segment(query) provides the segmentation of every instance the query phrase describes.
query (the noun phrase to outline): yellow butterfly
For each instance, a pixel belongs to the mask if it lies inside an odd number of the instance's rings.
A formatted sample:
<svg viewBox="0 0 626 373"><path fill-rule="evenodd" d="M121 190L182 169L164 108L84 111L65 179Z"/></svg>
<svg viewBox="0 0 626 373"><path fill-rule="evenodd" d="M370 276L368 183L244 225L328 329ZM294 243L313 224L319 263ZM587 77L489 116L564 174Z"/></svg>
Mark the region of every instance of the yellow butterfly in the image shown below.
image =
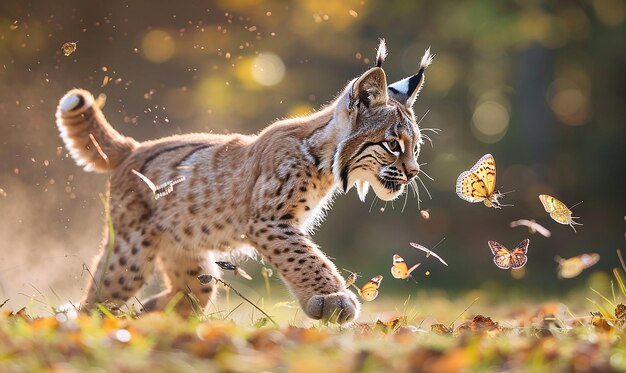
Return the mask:
<svg viewBox="0 0 626 373"><path fill-rule="evenodd" d="M494 256L494 262L500 269L517 269L522 267L526 264L527 260L526 254L529 246L529 239L525 239L512 251L510 251L499 243L495 241L488 241L488 244Z"/></svg>
<svg viewBox="0 0 626 373"><path fill-rule="evenodd" d="M572 278L578 276L583 270L588 268L596 264L600 260L600 255L596 253L586 253L567 259L556 257L555 259L558 263L559 278Z"/></svg>
<svg viewBox="0 0 626 373"><path fill-rule="evenodd" d="M366 301L373 301L377 297L378 293L378 289L384 276L379 275L366 282L358 291L359 295Z"/></svg>
<svg viewBox="0 0 626 373"><path fill-rule="evenodd" d="M421 263L418 263L409 269L403 258L396 254L393 257L393 265L391 269L392 276L397 279L406 279L411 276L411 272L421 265Z"/></svg>
<svg viewBox="0 0 626 373"><path fill-rule="evenodd" d="M554 197L546 194L540 194L539 198L543 205L545 211L549 213L552 219L561 224L566 225L570 225L575 232L577 232L573 225L583 225L572 220L579 218L573 216L571 211L565 204Z"/></svg>
<svg viewBox="0 0 626 373"><path fill-rule="evenodd" d="M499 192L494 192L496 181L496 167L495 160L491 154L486 154L468 171L462 172L457 179L456 188L457 195L462 199L472 203L483 202L488 207L499 208L503 206L497 201L503 194Z"/></svg>

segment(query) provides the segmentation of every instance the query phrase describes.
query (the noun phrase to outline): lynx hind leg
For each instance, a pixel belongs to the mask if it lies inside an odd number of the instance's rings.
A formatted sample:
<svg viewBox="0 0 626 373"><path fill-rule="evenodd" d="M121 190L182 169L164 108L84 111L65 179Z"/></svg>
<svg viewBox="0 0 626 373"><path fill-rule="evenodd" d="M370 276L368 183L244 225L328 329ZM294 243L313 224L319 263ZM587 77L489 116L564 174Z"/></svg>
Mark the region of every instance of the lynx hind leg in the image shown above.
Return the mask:
<svg viewBox="0 0 626 373"><path fill-rule="evenodd" d="M85 294L81 302L81 308L86 311L92 309L96 303L102 303L114 309L118 309L135 294L144 284L147 278L153 273L155 253L151 246L151 241L136 234L127 235L123 233L119 235L112 249L108 248L110 243L106 242L96 260L95 270L91 272ZM128 243L119 238L124 236L131 238Z"/></svg>
<svg viewBox="0 0 626 373"><path fill-rule="evenodd" d="M119 307L136 294L153 272L154 264L162 233L158 230L151 227L147 221L150 214L150 207L141 201L132 199L120 201L112 197L107 201L111 209L110 214L114 231L114 239L112 248L109 241L108 226L105 226L105 241L102 249L91 272L81 305L84 310L88 310L98 303L104 303L110 306Z"/></svg>
<svg viewBox="0 0 626 373"><path fill-rule="evenodd" d="M160 293L143 302L144 311L162 310L180 293L185 295L176 303L175 310L182 316L187 317L204 311L216 297L217 289L215 282L211 282L207 284L201 284L197 276L201 274L208 274L217 278L221 278L221 273L215 262L214 253L200 255L171 250L160 251L158 259L158 264L161 271L166 289Z"/></svg>

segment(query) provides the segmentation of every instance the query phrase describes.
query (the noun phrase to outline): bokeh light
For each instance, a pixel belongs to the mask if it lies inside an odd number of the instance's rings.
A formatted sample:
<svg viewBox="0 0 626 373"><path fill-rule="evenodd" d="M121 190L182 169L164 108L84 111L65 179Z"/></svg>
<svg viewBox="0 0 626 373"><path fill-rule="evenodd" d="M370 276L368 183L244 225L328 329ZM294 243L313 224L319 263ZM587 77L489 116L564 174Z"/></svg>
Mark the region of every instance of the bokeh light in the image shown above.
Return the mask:
<svg viewBox="0 0 626 373"><path fill-rule="evenodd" d="M252 78L258 83L265 86L272 86L281 82L285 75L285 65L280 57L272 53L263 53L254 59L251 68Z"/></svg>
<svg viewBox="0 0 626 373"><path fill-rule="evenodd" d="M623 23L626 18L626 5L624 1L618 0L594 0L592 3L597 16L601 22L607 25L612 26L617 26Z"/></svg>
<svg viewBox="0 0 626 373"><path fill-rule="evenodd" d="M475 137L480 141L486 143L494 143L500 141L506 134L509 124L510 116L507 108L500 103L495 101L485 101L478 104L472 116L472 131Z"/></svg>
<svg viewBox="0 0 626 373"><path fill-rule="evenodd" d="M171 35L166 31L157 29L149 32L145 35L142 41L142 52L144 57L149 61L155 63L162 63L167 61L173 57L175 50L175 43Z"/></svg>
<svg viewBox="0 0 626 373"><path fill-rule="evenodd" d="M590 106L588 88L573 79L565 78L560 78L553 81L548 90L548 102L550 107L557 119L563 123L570 125L579 125L584 124L589 120L590 114Z"/></svg>

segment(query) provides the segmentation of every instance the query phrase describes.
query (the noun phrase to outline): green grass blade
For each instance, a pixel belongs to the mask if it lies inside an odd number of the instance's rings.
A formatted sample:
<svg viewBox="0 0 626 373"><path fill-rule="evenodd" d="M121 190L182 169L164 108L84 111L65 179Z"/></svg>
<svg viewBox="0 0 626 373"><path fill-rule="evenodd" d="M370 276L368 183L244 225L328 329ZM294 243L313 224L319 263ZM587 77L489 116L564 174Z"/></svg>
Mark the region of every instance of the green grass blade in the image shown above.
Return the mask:
<svg viewBox="0 0 626 373"><path fill-rule="evenodd" d="M106 249L106 254L104 263L101 274L96 287L96 300L100 300L100 294L109 262L115 243L115 236L113 224L111 217L110 212L109 206L103 194L99 195L104 208L108 230L108 245Z"/></svg>
<svg viewBox="0 0 626 373"><path fill-rule="evenodd" d="M110 310L106 308L103 304L99 303L96 303L96 306L100 312L110 319L114 319L116 318L114 314L110 312Z"/></svg>
<svg viewBox="0 0 626 373"><path fill-rule="evenodd" d="M185 295L185 294L181 292L177 292L169 302L168 302L163 311L165 315L170 315L174 310L177 305L182 299Z"/></svg>
<svg viewBox="0 0 626 373"><path fill-rule="evenodd" d="M617 306L612 302L606 297L596 290L592 288L590 288L590 289L604 300L612 307L614 308Z"/></svg>
<svg viewBox="0 0 626 373"><path fill-rule="evenodd" d="M616 280L618 283L618 285L623 296L626 298L626 287L624 283L623 279L622 279L618 269L614 267L613 272L614 276Z"/></svg>

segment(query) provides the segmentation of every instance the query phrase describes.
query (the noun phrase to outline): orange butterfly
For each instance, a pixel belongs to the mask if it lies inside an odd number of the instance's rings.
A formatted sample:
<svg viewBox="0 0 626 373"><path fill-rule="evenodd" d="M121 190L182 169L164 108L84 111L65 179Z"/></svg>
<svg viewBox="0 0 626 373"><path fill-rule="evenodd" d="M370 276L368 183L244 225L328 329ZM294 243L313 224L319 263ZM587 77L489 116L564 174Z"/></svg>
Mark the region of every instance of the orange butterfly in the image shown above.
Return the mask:
<svg viewBox="0 0 626 373"><path fill-rule="evenodd" d="M554 197L546 194L540 194L539 197L546 212L550 214L551 218L557 222L564 225L570 225L575 232L577 232L573 225L583 225L572 220L579 218L573 216L571 211L565 204Z"/></svg>
<svg viewBox="0 0 626 373"><path fill-rule="evenodd" d="M358 291L359 295L366 301L372 301L376 298L378 294L378 290L380 286L383 276L379 275L366 282Z"/></svg>
<svg viewBox="0 0 626 373"><path fill-rule="evenodd" d="M485 154L469 171L465 171L459 175L456 185L456 193L462 199L472 203L483 202L488 207L499 208L503 206L497 201L503 194L499 192L494 192L496 181L496 167L495 160L491 154Z"/></svg>
<svg viewBox="0 0 626 373"><path fill-rule="evenodd" d="M561 258L557 256L555 259L558 263L559 278L572 278L578 276L583 270L588 268L596 264L600 260L600 255L596 253L586 253L567 259Z"/></svg>
<svg viewBox="0 0 626 373"><path fill-rule="evenodd" d="M391 269L392 276L397 279L406 279L411 277L411 272L421 265L419 262L409 269L403 258L396 254L393 254L393 265Z"/></svg>
<svg viewBox="0 0 626 373"><path fill-rule="evenodd" d="M529 239L525 239L512 251L510 251L499 243L495 241L488 241L488 244L494 256L494 262L500 269L510 269L508 268L517 269L523 267L527 261L527 256L526 256L529 244Z"/></svg>

